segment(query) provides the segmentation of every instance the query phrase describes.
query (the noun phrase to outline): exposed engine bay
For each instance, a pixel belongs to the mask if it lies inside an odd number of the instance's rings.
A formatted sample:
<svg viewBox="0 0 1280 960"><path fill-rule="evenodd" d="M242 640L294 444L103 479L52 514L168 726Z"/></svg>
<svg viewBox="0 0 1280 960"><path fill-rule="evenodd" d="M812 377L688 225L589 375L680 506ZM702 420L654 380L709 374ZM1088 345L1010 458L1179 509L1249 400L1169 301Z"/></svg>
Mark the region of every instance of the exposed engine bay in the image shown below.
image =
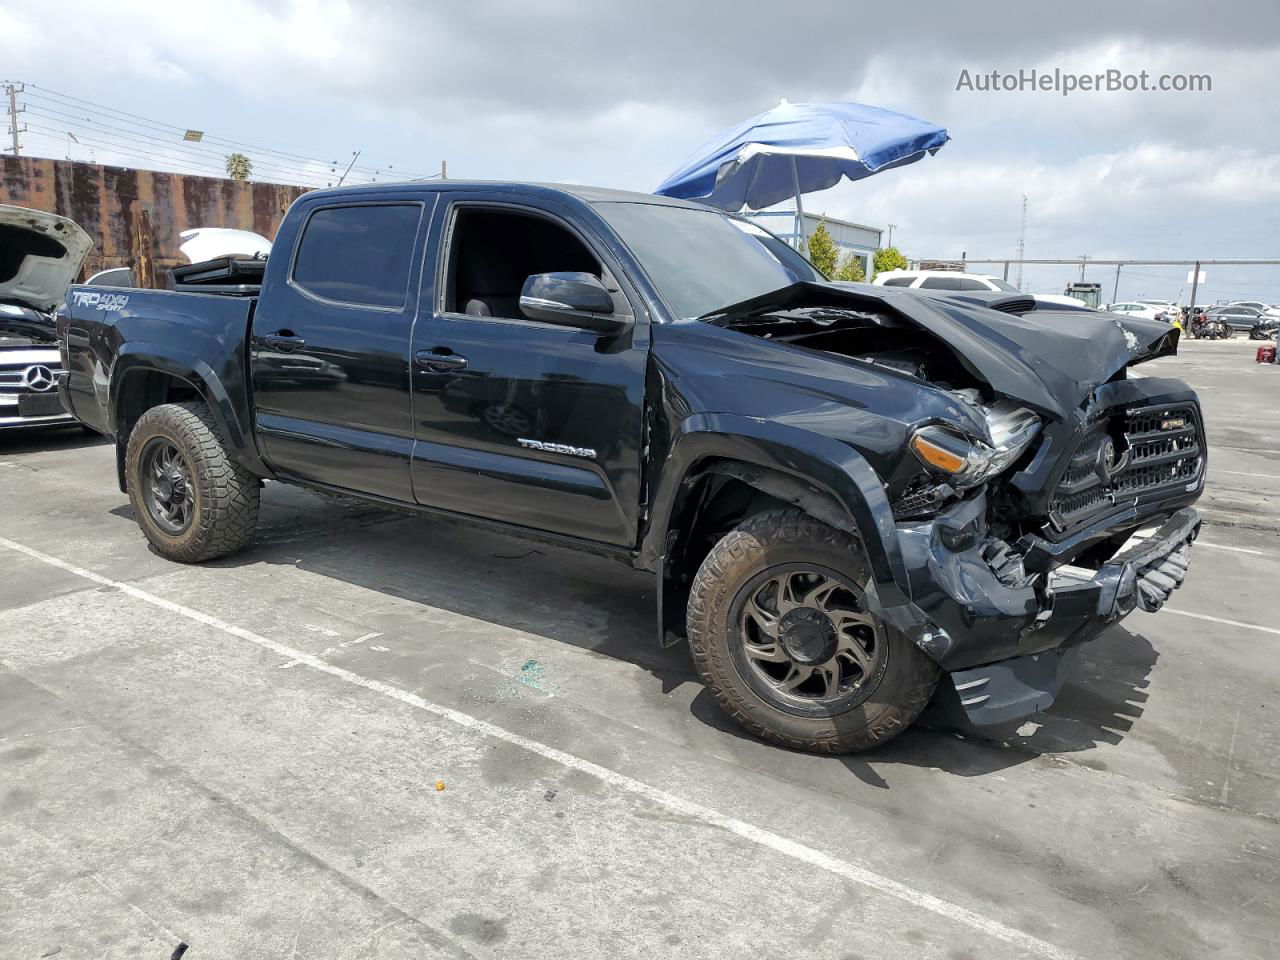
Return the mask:
<svg viewBox="0 0 1280 960"><path fill-rule="evenodd" d="M736 330L776 342L823 351L845 357L859 359L933 384L944 389L984 386L965 369L950 349L938 339L890 313L837 307L815 306L763 313L733 319L726 325Z"/></svg>

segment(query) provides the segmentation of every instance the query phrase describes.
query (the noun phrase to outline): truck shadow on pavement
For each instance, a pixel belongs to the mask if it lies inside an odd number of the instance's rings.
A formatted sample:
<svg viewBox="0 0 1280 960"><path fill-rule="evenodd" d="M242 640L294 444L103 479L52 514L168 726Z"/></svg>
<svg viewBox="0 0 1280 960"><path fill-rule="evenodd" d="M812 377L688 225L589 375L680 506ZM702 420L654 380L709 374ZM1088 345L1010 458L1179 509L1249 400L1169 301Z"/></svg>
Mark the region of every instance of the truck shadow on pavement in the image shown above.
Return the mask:
<svg viewBox="0 0 1280 960"><path fill-rule="evenodd" d="M217 568L265 563L283 564L393 597L586 650L635 665L653 677L660 694L667 698L685 684L702 685L684 644L664 649L657 644L653 576L614 562L457 523L407 515L349 498L323 497L269 483L264 493L257 543L243 554L207 564ZM1158 655L1145 636L1116 627L1079 651L1071 665L1068 679L1052 710L1009 728L961 731L917 725L878 750L855 756L828 758L783 752L782 768L799 771L809 764L842 764L864 784L888 790L894 765L930 768L961 777L980 777L1032 761L1103 767L1087 753L1100 743L1117 744L1142 715L1150 674ZM730 736L715 749L747 764L778 764L778 748L762 743L732 723L704 687L691 698L690 713L705 726ZM133 520L127 503L111 513Z"/></svg>
<svg viewBox="0 0 1280 960"><path fill-rule="evenodd" d="M1100 744L1118 744L1143 714L1151 671L1159 655L1146 637L1115 626L1076 655L1058 699L1048 711L1002 727L957 729L929 724L927 716L881 748L861 754L830 759L843 763L856 778L871 786L889 790L893 765L929 768L962 777L982 777L1033 761L1063 766L1072 764L1105 770L1105 762L1088 754ZM695 716L706 724L738 738L755 740L721 713L711 694L704 689L691 706Z"/></svg>
<svg viewBox="0 0 1280 960"><path fill-rule="evenodd" d="M13 430L0 430L0 457L20 456L59 450L74 450L109 443L108 439L96 433L91 433L79 427L68 427L39 429L35 428L25 428Z"/></svg>

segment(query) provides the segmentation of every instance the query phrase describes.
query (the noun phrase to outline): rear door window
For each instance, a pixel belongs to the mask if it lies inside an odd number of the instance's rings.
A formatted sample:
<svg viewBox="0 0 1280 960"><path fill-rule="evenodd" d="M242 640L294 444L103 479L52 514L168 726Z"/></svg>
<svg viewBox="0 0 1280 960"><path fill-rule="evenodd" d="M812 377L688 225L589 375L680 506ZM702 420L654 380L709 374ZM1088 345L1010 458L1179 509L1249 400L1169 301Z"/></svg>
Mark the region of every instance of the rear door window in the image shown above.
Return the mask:
<svg viewBox="0 0 1280 960"><path fill-rule="evenodd" d="M961 289L959 278L939 277L927 277L920 285L920 289L937 289L954 290Z"/></svg>
<svg viewBox="0 0 1280 960"><path fill-rule="evenodd" d="M911 285L916 278L912 277L896 277L885 280L882 286L901 287L906 287Z"/></svg>
<svg viewBox="0 0 1280 960"><path fill-rule="evenodd" d="M313 213L305 226L293 267L292 282L307 293L324 300L349 305L394 310L402 309L407 301L412 255L422 207L415 203L390 203L322 208Z"/></svg>

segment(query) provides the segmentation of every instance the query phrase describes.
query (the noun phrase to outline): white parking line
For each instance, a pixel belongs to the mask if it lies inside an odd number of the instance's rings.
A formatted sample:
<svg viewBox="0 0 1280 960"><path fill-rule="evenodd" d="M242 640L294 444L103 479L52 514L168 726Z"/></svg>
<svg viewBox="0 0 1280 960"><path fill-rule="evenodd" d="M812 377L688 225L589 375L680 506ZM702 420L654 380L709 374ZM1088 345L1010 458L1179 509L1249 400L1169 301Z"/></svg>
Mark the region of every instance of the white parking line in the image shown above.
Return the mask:
<svg viewBox="0 0 1280 960"><path fill-rule="evenodd" d="M310 668L442 718L464 728L507 743L665 807L678 814L727 831L743 839L846 880L880 892L1049 960L1076 960L1074 954L1002 922L884 876L854 862L840 860L818 850L655 787L621 773L446 706L440 705L387 683L368 678L205 613L155 595L128 583L117 581L0 536L1 546L97 584L112 587L138 600L258 646Z"/></svg>
<svg viewBox="0 0 1280 960"><path fill-rule="evenodd" d="M1227 470L1214 467L1210 467L1210 474L1222 473L1250 477L1274 480L1280 480L1280 475L1273 475L1251 472Z"/></svg>
<svg viewBox="0 0 1280 960"><path fill-rule="evenodd" d="M1235 627L1263 632L1280 636L1280 628L1271 627L1198 613L1165 607L1161 612Z"/></svg>
<svg viewBox="0 0 1280 960"><path fill-rule="evenodd" d="M1195 546L1253 555L1262 556L1272 556L1271 552L1246 548L1229 546L1207 542L1202 539L1197 539Z"/></svg>

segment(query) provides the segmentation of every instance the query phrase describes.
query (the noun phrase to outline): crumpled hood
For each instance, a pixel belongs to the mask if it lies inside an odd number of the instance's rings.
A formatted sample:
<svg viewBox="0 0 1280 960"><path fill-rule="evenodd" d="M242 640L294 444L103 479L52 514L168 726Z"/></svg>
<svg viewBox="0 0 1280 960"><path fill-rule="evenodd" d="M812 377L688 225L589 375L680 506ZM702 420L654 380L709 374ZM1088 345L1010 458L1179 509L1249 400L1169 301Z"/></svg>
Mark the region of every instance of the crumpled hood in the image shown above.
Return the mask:
<svg viewBox="0 0 1280 960"><path fill-rule="evenodd" d="M971 373L998 393L1061 420L1086 402L1093 390L1122 368L1176 352L1179 331L1162 322L1133 319L1090 309L1055 310L1044 305L1039 309L1030 297L993 294L989 297L925 296L909 291L862 284L800 282L728 307L707 319L717 323L763 312L813 306L846 306L865 311L888 311L932 334L948 346Z"/></svg>
<svg viewBox="0 0 1280 960"><path fill-rule="evenodd" d="M48 212L0 204L0 301L18 303L36 310L49 312L62 301L68 287L76 278L93 243L89 235L72 220Z"/></svg>

